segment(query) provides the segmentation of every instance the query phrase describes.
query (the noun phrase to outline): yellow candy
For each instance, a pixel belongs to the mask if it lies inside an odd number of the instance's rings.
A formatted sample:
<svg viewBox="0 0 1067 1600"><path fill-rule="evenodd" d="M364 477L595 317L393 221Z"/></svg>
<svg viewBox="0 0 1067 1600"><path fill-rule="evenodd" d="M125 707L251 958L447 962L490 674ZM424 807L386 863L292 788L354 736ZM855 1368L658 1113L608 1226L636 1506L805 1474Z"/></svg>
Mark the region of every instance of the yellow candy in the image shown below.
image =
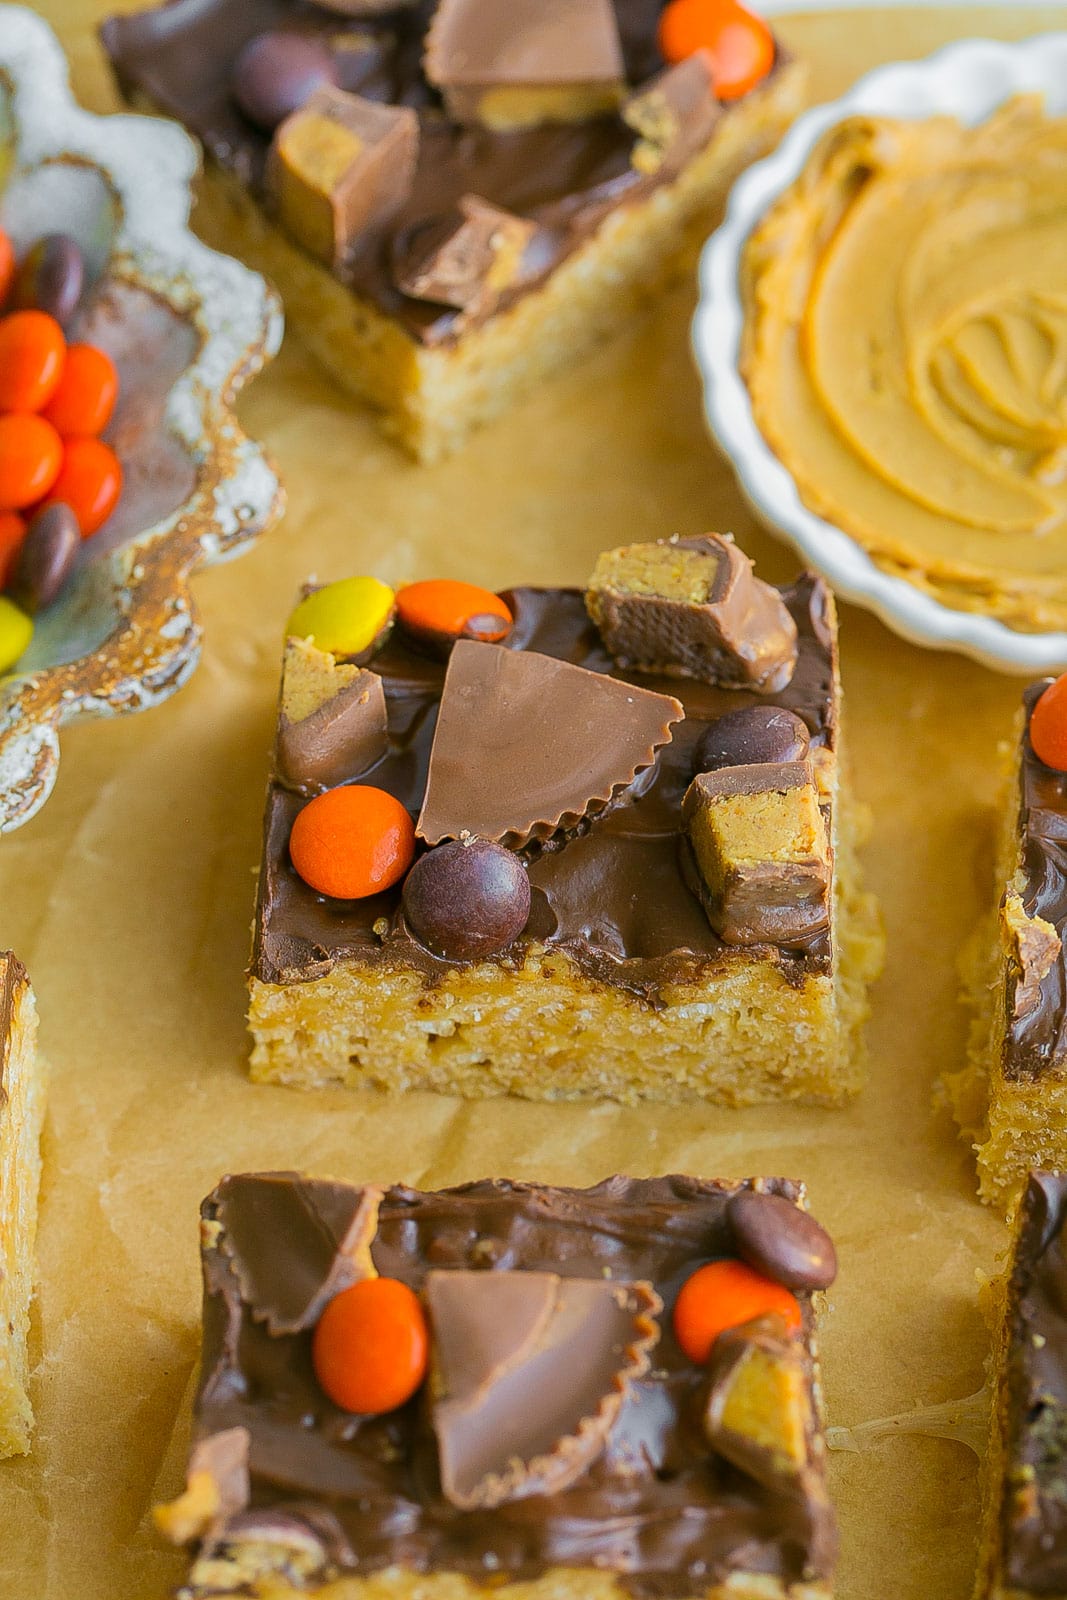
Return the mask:
<svg viewBox="0 0 1067 1600"><path fill-rule="evenodd" d="M0 595L0 673L5 672L17 663L28 647L33 637L33 624L30 618L9 599Z"/></svg>
<svg viewBox="0 0 1067 1600"><path fill-rule="evenodd" d="M372 577L362 576L341 580L327 585L311 594L296 607L287 624L287 636L311 640L318 649L339 656L357 656L369 649L389 622L394 608L395 597L392 588Z"/></svg>

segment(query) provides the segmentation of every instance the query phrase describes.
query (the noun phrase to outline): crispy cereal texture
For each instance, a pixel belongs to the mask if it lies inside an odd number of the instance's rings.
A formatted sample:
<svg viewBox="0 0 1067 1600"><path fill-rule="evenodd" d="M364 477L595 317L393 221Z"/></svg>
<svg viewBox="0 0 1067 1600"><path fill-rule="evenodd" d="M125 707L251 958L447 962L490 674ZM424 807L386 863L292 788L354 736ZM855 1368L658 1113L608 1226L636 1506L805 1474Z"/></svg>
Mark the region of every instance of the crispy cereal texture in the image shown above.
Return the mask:
<svg viewBox="0 0 1067 1600"><path fill-rule="evenodd" d="M37 1013L33 993L22 965L10 953L0 953L0 1081L4 1087L0 1103L0 1457L28 1452L33 1419L27 1388L29 1369L28 1340L40 1169L39 1147L45 1100L44 1073L37 1059Z"/></svg>

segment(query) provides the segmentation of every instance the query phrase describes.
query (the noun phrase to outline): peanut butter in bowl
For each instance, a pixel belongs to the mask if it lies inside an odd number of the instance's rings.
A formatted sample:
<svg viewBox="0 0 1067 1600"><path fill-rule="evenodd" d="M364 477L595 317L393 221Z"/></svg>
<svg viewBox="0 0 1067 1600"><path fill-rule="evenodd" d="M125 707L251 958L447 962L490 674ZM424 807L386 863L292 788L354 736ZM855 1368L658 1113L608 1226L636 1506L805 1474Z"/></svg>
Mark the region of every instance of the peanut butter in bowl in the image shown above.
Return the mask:
<svg viewBox="0 0 1067 1600"><path fill-rule="evenodd" d="M913 121L857 115L832 128L816 146L801 177L772 208L750 238L743 264L746 321L741 365L758 427L791 474L806 505L856 539L883 570L907 580L952 608L986 615L1026 632L1067 628L1067 118L1046 115L1039 96L1015 97L978 128L945 117Z"/></svg>

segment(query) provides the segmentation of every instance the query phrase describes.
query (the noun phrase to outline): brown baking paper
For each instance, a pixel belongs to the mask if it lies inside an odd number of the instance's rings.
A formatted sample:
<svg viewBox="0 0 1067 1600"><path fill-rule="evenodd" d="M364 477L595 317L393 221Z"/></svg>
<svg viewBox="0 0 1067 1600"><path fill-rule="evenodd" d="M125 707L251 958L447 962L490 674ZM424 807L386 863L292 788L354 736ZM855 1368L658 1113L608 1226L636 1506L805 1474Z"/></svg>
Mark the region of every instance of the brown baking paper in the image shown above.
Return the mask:
<svg viewBox="0 0 1067 1600"><path fill-rule="evenodd" d="M182 1576L183 1560L143 1527L146 1507L167 1460L198 1345L197 1202L226 1169L290 1166L346 1178L436 1186L489 1174L583 1184L612 1173L793 1174L809 1180L813 1209L834 1231L843 1267L823 1324L829 1420L840 1428L966 1395L981 1386L987 1339L976 1303L976 1273L994 1271L1005 1230L975 1199L972 1161L930 1099L938 1072L959 1062L965 1037L953 961L986 896L997 740L1006 734L1021 686L952 656L925 653L896 640L871 615L843 609L848 732L859 791L875 812L866 872L883 900L890 942L887 974L875 994L870 1088L848 1112L771 1108L741 1113L367 1097L255 1088L245 1080L244 974L284 620L301 581L369 570L393 582L446 574L484 584L583 582L602 546L732 528L766 577L787 578L796 564L785 549L757 531L705 436L688 345L691 292L667 300L651 321L476 439L461 458L430 470L410 466L307 360L294 339L242 404L244 423L274 451L289 486L291 513L249 556L196 582L207 635L201 670L173 702L144 715L69 731L57 791L37 820L0 843L0 944L13 944L32 969L53 1076L41 1221L34 1394L39 1427L30 1459L0 1464L0 1595L9 1600L157 1600ZM959 1442L907 1434L831 1460L843 1531L841 1600L963 1600L971 1585L978 1502L976 1457ZM813 62L818 95L837 94L859 71L896 54L919 55L967 31L1012 36L1067 23L1067 8L1017 6L788 18L781 33ZM97 110L116 103L92 31L106 0L36 0L72 51L76 89Z"/></svg>

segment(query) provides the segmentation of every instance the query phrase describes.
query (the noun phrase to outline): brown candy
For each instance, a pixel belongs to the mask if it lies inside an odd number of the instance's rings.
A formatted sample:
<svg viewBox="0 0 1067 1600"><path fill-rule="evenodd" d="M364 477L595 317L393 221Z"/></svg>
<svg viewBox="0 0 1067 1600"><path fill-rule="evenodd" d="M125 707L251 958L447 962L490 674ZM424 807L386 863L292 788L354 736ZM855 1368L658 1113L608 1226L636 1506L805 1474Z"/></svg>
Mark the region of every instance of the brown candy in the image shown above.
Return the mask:
<svg viewBox="0 0 1067 1600"><path fill-rule="evenodd" d="M790 683L797 661L797 628L778 590L755 577L752 564L729 536L711 535L621 547L599 556L586 596L587 610L620 668L689 676L728 688L750 688L774 694Z"/></svg>
<svg viewBox="0 0 1067 1600"><path fill-rule="evenodd" d="M419 133L417 114L410 108L380 104L329 86L315 92L279 126L268 156L267 185L279 218L288 233L314 255L333 267L341 262L358 236L391 218L411 191L418 151Z"/></svg>
<svg viewBox="0 0 1067 1600"><path fill-rule="evenodd" d="M30 248L20 266L16 276L11 298L11 309L36 309L52 315L61 325L66 325L77 310L85 286L85 265L81 249L74 239L64 234L51 234L40 239Z"/></svg>
<svg viewBox="0 0 1067 1600"><path fill-rule="evenodd" d="M678 701L539 653L460 639L449 657L417 832L430 845L468 833L518 848L532 838L545 839L603 810L655 761L657 750L672 739L671 727L685 714Z"/></svg>
<svg viewBox="0 0 1067 1600"><path fill-rule="evenodd" d="M806 724L796 714L777 706L751 706L727 713L710 726L697 746L694 768L698 772L751 764L803 761L809 755L810 737Z"/></svg>
<svg viewBox="0 0 1067 1600"><path fill-rule="evenodd" d="M783 1197L754 1191L743 1191L732 1197L727 1207L727 1214L738 1253L750 1266L787 1288L794 1290L824 1290L834 1282L837 1272L836 1252L828 1234L809 1214Z"/></svg>
<svg viewBox="0 0 1067 1600"><path fill-rule="evenodd" d="M648 1283L562 1277L547 1271L430 1271L424 1291L434 1334L433 1423L438 1442L442 1490L450 1503L462 1509L491 1508L516 1498L560 1492L580 1477L602 1451L632 1381L649 1369L649 1352L658 1340L659 1297Z"/></svg>
<svg viewBox="0 0 1067 1600"><path fill-rule="evenodd" d="M446 842L422 856L411 869L404 883L402 903L405 917L414 934L435 954L449 960L470 961L495 955L515 941L525 928L530 913L531 893L528 875L521 861L509 850L488 840L472 839Z"/></svg>
<svg viewBox="0 0 1067 1600"><path fill-rule="evenodd" d="M394 279L401 292L413 298L485 315L520 274L524 252L536 230L533 223L500 209L474 195L464 195L455 211L400 236L394 249Z"/></svg>
<svg viewBox="0 0 1067 1600"><path fill-rule="evenodd" d="M304 105L316 91L338 83L337 68L329 50L314 38L280 30L258 34L242 49L235 62L231 82L232 95L248 119L268 133L272 133L284 119Z"/></svg>
<svg viewBox="0 0 1067 1600"><path fill-rule="evenodd" d="M45 609L57 599L75 566L81 544L78 521L70 507L63 503L57 502L43 508L31 520L16 558L9 588L12 598L31 616Z"/></svg>
<svg viewBox="0 0 1067 1600"><path fill-rule="evenodd" d="M446 0L440 0L427 36L424 69L428 78L441 89L450 115L459 122L479 122L498 131L544 123L579 121L617 108L624 92L625 70L614 7L610 0Z"/></svg>

